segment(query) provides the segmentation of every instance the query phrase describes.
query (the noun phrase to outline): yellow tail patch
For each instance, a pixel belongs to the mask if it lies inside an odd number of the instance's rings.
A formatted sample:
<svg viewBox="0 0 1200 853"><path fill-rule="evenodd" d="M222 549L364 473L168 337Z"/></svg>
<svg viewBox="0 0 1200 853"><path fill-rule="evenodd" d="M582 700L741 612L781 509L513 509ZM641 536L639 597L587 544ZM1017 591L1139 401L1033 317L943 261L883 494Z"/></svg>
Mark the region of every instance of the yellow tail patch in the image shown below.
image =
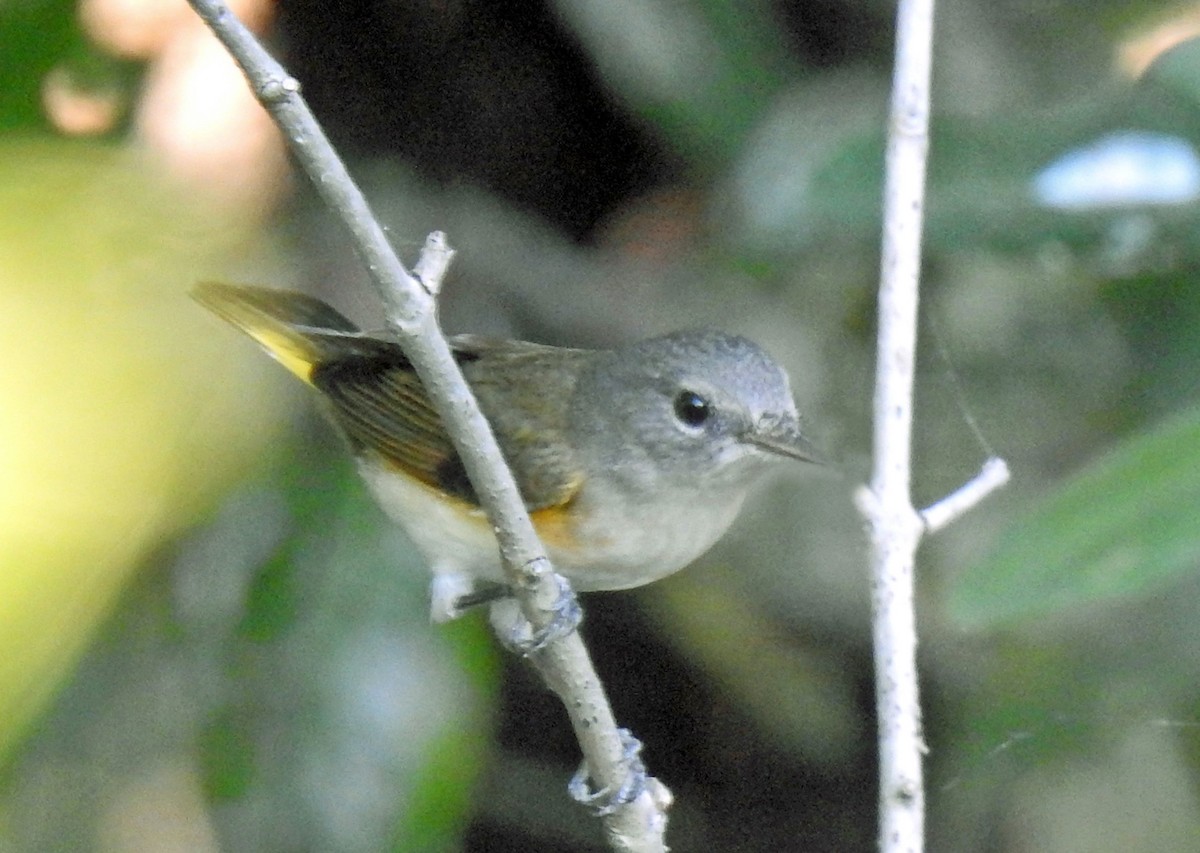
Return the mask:
<svg viewBox="0 0 1200 853"><path fill-rule="evenodd" d="M258 343L274 358L289 371L306 383L311 384L311 376L316 354L311 344L297 331L286 328L273 328L266 325L254 327L238 323L239 327Z"/></svg>
<svg viewBox="0 0 1200 853"><path fill-rule="evenodd" d="M304 317L304 310L309 310L316 300L289 292L203 281L193 289L192 295L202 305L252 338L287 369L309 385L313 369L321 359L321 346L292 321L295 317ZM346 322L328 308L332 317Z"/></svg>

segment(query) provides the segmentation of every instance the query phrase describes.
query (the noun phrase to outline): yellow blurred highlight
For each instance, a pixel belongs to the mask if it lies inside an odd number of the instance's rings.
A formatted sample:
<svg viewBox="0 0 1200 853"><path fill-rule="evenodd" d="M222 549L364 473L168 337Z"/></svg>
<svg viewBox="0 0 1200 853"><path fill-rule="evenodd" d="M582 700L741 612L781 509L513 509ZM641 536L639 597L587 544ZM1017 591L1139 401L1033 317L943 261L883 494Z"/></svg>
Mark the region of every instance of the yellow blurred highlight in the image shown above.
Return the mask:
<svg viewBox="0 0 1200 853"><path fill-rule="evenodd" d="M49 140L0 144L0 757L6 754L72 668L130 576L155 549L198 519L263 451L278 416L280 384L230 340L215 320L186 297L186 289L198 278L263 275L267 256L263 243L242 221L201 209L196 200L167 188L127 151Z"/></svg>

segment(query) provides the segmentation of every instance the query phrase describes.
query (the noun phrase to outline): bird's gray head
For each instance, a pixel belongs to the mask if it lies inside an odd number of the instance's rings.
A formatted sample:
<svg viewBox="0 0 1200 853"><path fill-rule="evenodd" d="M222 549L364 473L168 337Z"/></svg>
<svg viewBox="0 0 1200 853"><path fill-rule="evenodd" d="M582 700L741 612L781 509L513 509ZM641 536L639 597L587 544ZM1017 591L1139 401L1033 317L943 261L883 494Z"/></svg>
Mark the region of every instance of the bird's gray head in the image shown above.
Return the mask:
<svg viewBox="0 0 1200 853"><path fill-rule="evenodd" d="M767 459L786 457L814 462L817 458L801 432L799 419L784 369L753 342L741 337L706 330L678 332L601 354L581 376L574 393L571 427L579 438L575 446L593 449L592 462L635 489L716 487L737 490L746 488Z"/></svg>

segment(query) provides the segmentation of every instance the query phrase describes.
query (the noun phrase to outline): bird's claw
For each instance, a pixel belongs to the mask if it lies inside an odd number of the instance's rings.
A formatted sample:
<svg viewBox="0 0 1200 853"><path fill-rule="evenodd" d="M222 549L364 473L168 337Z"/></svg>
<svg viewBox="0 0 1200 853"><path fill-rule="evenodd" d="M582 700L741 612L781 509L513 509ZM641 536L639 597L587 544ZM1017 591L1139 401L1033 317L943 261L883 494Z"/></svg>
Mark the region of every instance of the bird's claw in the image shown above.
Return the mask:
<svg viewBox="0 0 1200 853"><path fill-rule="evenodd" d="M553 575L558 585L558 595L548 610L552 618L543 626L537 629L522 615L518 613L512 621L509 630L501 634L507 647L524 657L528 657L540 651L553 642L576 631L583 619L583 612L574 593L566 579L557 574Z"/></svg>
<svg viewBox="0 0 1200 853"><path fill-rule="evenodd" d="M616 790L606 787L593 792L589 786L591 771L585 759L568 784L568 792L575 801L592 809L597 816L611 815L622 806L634 801L646 790L647 774L640 756L642 745L626 728L618 728L624 749L622 760L625 770L624 780Z"/></svg>

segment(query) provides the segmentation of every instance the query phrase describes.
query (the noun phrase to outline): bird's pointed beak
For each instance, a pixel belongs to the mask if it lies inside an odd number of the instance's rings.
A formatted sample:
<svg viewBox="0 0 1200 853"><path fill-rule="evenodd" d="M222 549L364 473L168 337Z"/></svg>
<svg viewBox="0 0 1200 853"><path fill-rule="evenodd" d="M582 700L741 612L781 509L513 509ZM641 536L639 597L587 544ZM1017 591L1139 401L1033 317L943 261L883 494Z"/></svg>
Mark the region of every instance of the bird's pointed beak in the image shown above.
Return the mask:
<svg viewBox="0 0 1200 853"><path fill-rule="evenodd" d="M770 453L783 457L816 464L826 464L826 460L801 432L799 422L793 417L788 418L763 418L744 435L744 440L748 443Z"/></svg>

